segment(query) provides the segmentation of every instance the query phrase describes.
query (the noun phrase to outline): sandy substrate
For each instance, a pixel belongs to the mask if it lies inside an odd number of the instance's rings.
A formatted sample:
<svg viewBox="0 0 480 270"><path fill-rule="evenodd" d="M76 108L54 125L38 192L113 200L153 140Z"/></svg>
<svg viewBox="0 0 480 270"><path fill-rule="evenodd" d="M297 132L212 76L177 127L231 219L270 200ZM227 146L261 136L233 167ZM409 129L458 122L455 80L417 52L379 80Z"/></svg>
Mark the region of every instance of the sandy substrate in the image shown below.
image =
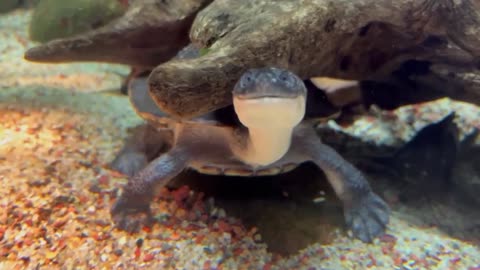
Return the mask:
<svg viewBox="0 0 480 270"><path fill-rule="evenodd" d="M100 64L72 64L52 65L32 64L22 60L22 52L31 45L27 39L25 30L29 14L19 11L0 18L0 269L413 269L480 269L480 247L450 237L434 227L418 226L409 222L401 214L394 212L387 234L369 246L353 239L339 230L334 240L328 244L314 244L287 257L269 253L257 230L243 225L241 221L220 210L209 200L185 187L173 191L163 190L152 208L162 221L151 229L132 235L113 229L109 215L110 205L126 179L107 169L105 165L113 159L127 133L127 129L141 123L129 105L126 97L93 92L118 88L120 84L119 74L124 74L128 71L123 67Z"/></svg>

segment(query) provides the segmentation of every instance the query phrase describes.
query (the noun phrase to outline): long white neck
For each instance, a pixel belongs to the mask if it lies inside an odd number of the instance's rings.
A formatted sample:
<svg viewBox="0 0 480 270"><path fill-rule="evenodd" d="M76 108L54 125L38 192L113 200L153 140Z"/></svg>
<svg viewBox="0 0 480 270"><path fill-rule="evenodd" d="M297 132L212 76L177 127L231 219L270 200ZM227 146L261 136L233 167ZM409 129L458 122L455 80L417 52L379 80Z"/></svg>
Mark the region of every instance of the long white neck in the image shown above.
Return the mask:
<svg viewBox="0 0 480 270"><path fill-rule="evenodd" d="M249 128L249 139L248 144L242 155L244 162L254 165L258 165L265 166L273 163L279 160L286 154L290 147L293 129L294 128Z"/></svg>

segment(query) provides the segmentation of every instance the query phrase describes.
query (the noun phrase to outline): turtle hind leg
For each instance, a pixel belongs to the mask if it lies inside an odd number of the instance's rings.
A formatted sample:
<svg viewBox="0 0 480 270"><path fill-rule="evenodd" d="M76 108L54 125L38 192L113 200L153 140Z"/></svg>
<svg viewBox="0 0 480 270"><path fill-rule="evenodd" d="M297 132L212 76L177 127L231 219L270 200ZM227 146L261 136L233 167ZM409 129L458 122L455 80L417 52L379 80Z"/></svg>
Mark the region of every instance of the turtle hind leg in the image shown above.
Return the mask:
<svg viewBox="0 0 480 270"><path fill-rule="evenodd" d="M140 125L135 128L132 135L127 140L123 148L119 152L114 160L109 165L110 168L123 174L131 177L145 167L148 163L170 147L171 137L171 132L167 130L160 131L149 125Z"/></svg>
<svg viewBox="0 0 480 270"><path fill-rule="evenodd" d="M352 230L354 236L364 242L372 242L374 238L384 233L386 227L389 221L390 211L389 206L376 194L372 190L368 182L361 172L338 154L335 150L328 146L320 143L317 143L312 146L308 147L313 162L323 170L328 180L343 203L345 220L348 228Z"/></svg>
<svg viewBox="0 0 480 270"><path fill-rule="evenodd" d="M138 232L144 226L150 226L153 220L150 208L150 204L153 198L155 190L159 187L165 186L169 181L180 173L187 165L189 153L175 148L170 151L161 155L155 159L133 176L129 178L127 185L123 188L123 192L113 205L110 211L113 220L117 228L130 232Z"/></svg>

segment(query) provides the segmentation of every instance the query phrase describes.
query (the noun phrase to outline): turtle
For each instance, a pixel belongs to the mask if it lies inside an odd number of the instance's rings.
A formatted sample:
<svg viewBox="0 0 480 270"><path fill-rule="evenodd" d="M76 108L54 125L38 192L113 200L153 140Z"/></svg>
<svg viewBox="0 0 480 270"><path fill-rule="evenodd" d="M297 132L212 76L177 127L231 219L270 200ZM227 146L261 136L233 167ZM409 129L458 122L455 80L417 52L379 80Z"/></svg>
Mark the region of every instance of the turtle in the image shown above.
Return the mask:
<svg viewBox="0 0 480 270"><path fill-rule="evenodd" d="M150 205L156 188L164 186L173 178L186 169L192 169L204 174L241 176L245 177L280 174L290 171L305 162L312 162L322 169L335 192L342 202L346 224L356 238L364 242L371 242L384 232L389 222L390 209L387 203L373 191L368 181L361 171L344 159L332 148L322 143L316 134L314 127L315 119L305 118L307 89L303 81L294 73L286 69L275 67L263 67L248 69L239 79L232 91L232 107L238 121L227 122L222 120L217 110L188 120L173 117L160 110L149 93L146 80L135 79L130 83L129 94L130 102L140 116L153 126L158 137L151 133L127 148L122 154L118 163L128 166L136 166L144 161L145 139L164 140L165 149L155 158L131 176L111 208L111 216L117 228L131 232L137 232L142 226L152 223Z"/></svg>

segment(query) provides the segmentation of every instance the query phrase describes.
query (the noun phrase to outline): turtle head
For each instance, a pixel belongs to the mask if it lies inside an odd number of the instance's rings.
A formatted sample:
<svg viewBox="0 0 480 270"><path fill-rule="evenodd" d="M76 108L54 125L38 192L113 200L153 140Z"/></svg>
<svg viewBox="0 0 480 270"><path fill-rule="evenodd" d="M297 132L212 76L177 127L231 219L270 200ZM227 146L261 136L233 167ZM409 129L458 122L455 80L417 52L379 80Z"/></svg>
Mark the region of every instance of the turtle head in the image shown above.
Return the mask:
<svg viewBox="0 0 480 270"><path fill-rule="evenodd" d="M296 75L288 70L269 67L270 68L251 69L243 74L233 89L233 102L236 114L237 114L241 123L249 128L292 128L299 124L305 115L306 99L306 88L302 80Z"/></svg>

